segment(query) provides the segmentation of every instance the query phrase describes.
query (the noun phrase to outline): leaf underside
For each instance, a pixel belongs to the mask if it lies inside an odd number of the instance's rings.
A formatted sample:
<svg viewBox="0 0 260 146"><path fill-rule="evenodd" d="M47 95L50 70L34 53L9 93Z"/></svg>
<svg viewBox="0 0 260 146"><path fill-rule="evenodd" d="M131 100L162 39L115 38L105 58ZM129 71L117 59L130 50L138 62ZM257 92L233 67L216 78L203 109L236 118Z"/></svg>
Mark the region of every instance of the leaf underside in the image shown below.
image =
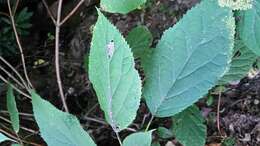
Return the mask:
<svg viewBox="0 0 260 146"><path fill-rule="evenodd" d="M135 119L137 110L138 110L140 104L141 94L141 81L138 73L135 67L133 55L128 45L120 33L105 17L100 11L98 11L99 15L97 22L94 29L89 59L89 78L93 85L97 95L102 110L104 111L106 119L111 126L115 130L121 130L126 128Z"/></svg>
<svg viewBox="0 0 260 146"><path fill-rule="evenodd" d="M244 11L239 11L239 16L240 20L238 24L238 29L239 35L243 41L246 46L256 54L259 56L260 54L260 14L260 0L254 0L253 2L253 6L251 9Z"/></svg>
<svg viewBox="0 0 260 146"><path fill-rule="evenodd" d="M146 71L146 80L143 92L145 98L148 106L153 115L160 117L165 117L172 116L190 106L200 98L207 93L227 70L231 59L234 40L234 35L235 23L231 9L220 7L215 0L205 0L193 8L173 27L165 31L162 37L153 53Z"/></svg>
<svg viewBox="0 0 260 146"><path fill-rule="evenodd" d="M0 143L7 140L11 140L10 139L1 133L0 134Z"/></svg>
<svg viewBox="0 0 260 146"><path fill-rule="evenodd" d="M123 146L150 146L152 142L152 131L148 131L150 132L140 132L132 134L127 137L126 138L123 142Z"/></svg>
<svg viewBox="0 0 260 146"><path fill-rule="evenodd" d="M245 46L241 40L236 40L235 45L233 56L234 56L231 62L231 65L229 71L223 76L219 82L219 84L225 84L230 82L239 80L245 76L249 71L252 67L253 63L256 61L257 57L252 51Z"/></svg>
<svg viewBox="0 0 260 146"><path fill-rule="evenodd" d="M182 144L185 146L204 146L207 132L206 131L206 125L203 124L204 120L199 110L196 106L192 106L190 107L178 114L173 117L173 123L174 123L172 128L177 140Z"/></svg>
<svg viewBox="0 0 260 146"><path fill-rule="evenodd" d="M120 13L125 14L137 8L146 2L146 0L101 0L100 4L102 9L108 12L116 13Z"/></svg>
<svg viewBox="0 0 260 146"><path fill-rule="evenodd" d="M56 108L51 104L43 99L33 91L31 92L32 98L33 110L36 121L40 129L41 136L42 136L45 141L48 145L49 146L96 146L89 135L84 131L76 117L70 114L61 111Z"/></svg>

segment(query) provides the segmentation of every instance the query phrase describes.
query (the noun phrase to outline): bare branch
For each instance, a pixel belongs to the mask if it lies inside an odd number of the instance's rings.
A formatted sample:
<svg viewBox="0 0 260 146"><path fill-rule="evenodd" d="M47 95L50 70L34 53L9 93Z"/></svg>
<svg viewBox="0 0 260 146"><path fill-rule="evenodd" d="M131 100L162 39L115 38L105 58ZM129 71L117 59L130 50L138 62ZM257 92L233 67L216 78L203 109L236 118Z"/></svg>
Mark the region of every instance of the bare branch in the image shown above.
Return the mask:
<svg viewBox="0 0 260 146"><path fill-rule="evenodd" d="M84 0L81 0L73 9L61 22L60 25L62 25L73 15L84 2Z"/></svg>
<svg viewBox="0 0 260 146"><path fill-rule="evenodd" d="M10 84L13 89L14 89L19 93L30 99L32 98L27 94L22 91L16 87L14 85ZM9 82L1 75L0 74L0 79L7 84L9 84Z"/></svg>
<svg viewBox="0 0 260 146"><path fill-rule="evenodd" d="M14 67L9 63L1 56L0 55L0 60L6 64L11 70L12 68L12 70L18 77L22 82L26 89L30 89L29 88L26 83L22 77Z"/></svg>
<svg viewBox="0 0 260 146"><path fill-rule="evenodd" d="M57 81L58 85L61 98L63 105L64 108L66 112L69 112L66 102L66 101L63 90L60 74L60 70L59 57L59 45L60 29L60 24L61 16L62 6L63 0L59 0L58 8L57 13L56 29L55 34L55 61L56 73Z"/></svg>
<svg viewBox="0 0 260 146"><path fill-rule="evenodd" d="M14 5L13 15L15 15L19 4L20 0L16 0L15 7Z"/></svg>
<svg viewBox="0 0 260 146"><path fill-rule="evenodd" d="M12 24L12 25L15 35L16 40L21 54L22 63L25 76L26 79L29 85L29 86L33 87L29 79L26 68L25 63L25 61L22 47L20 41L16 28L13 14L12 13L11 7L10 4L10 0L7 1L9 11L10 17Z"/></svg>
<svg viewBox="0 0 260 146"><path fill-rule="evenodd" d="M27 88L20 82L10 73L0 65L0 70L1 70L7 74L13 81L14 79L14 82L20 86L22 88Z"/></svg>
<svg viewBox="0 0 260 146"><path fill-rule="evenodd" d="M46 9L48 14L52 20L55 26L56 24L57 26L56 21L52 13L49 8L48 4L47 4L46 0L42 0L43 3Z"/></svg>

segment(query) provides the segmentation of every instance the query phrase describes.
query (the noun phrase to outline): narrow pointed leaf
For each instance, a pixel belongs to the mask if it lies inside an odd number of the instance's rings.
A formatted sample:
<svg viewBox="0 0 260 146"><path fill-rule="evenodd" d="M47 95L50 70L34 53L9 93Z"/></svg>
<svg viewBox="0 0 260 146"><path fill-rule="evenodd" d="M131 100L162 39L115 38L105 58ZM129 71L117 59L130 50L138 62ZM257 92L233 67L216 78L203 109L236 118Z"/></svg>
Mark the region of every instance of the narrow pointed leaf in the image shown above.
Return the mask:
<svg viewBox="0 0 260 146"><path fill-rule="evenodd" d="M12 124L13 129L17 134L18 132L20 127L19 124L20 123L19 120L19 113L17 108L14 94L13 89L11 86L11 85L8 86L7 97L7 107L10 117Z"/></svg>
<svg viewBox="0 0 260 146"><path fill-rule="evenodd" d="M33 91L31 94L32 98L33 110L36 121L40 129L41 136L42 136L45 141L48 145L49 146L96 146L92 139L82 127L76 117L70 114L61 111L56 108L51 104L45 100L44 100L38 95Z"/></svg>
<svg viewBox="0 0 260 146"><path fill-rule="evenodd" d="M116 13L120 13L125 14L133 10L138 8L140 6L146 2L146 0L101 0L100 6L101 4L102 9L108 12Z"/></svg>
<svg viewBox="0 0 260 146"><path fill-rule="evenodd" d="M221 79L219 83L220 84L224 84L228 83L232 81L236 81L242 79L249 71L252 67L253 63L256 61L257 57L252 51L245 46L241 40L237 40L235 43L235 46L232 60L231 65L229 70Z"/></svg>
<svg viewBox="0 0 260 146"><path fill-rule="evenodd" d="M253 6L252 8L245 11L240 11L239 14L240 22L239 20L238 26L239 34L241 38L244 42L246 46L259 56L260 54L260 14L260 0L253 0Z"/></svg>
<svg viewBox="0 0 260 146"><path fill-rule="evenodd" d="M165 31L162 37L152 55L149 66L146 70L146 80L143 93L149 108L153 115L160 117L164 117L171 116L181 111L190 106L208 92L228 69L229 64L231 59L234 40L234 35L235 23L231 9L220 7L216 0L204 0L199 4L193 8L173 27Z"/></svg>
<svg viewBox="0 0 260 146"><path fill-rule="evenodd" d="M99 15L97 22L94 28L93 38L92 38L90 54L89 59L89 78L93 85L97 95L101 107L105 114L106 119L114 130L121 130L125 128L135 119L137 110L139 106L141 97L141 81L137 71L135 68L134 59L131 50L126 42L119 32L105 17L100 11L98 11Z"/></svg>
<svg viewBox="0 0 260 146"><path fill-rule="evenodd" d="M173 126L172 128L177 140L184 146L204 146L207 132L206 131L206 125L202 124L204 123L204 120L199 110L196 106L192 106L190 107L178 114L174 116L173 121Z"/></svg>
<svg viewBox="0 0 260 146"><path fill-rule="evenodd" d="M123 146L151 146L152 140L152 131L148 131L150 132L140 132L132 134L127 137L126 138L123 142Z"/></svg>

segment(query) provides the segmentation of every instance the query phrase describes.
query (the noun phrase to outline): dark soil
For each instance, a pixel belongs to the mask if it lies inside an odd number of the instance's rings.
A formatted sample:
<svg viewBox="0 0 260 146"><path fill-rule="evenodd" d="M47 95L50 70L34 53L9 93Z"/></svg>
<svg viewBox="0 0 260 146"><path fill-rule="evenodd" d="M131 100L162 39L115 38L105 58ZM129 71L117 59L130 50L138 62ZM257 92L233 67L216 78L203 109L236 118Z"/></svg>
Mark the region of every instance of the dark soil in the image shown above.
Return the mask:
<svg viewBox="0 0 260 146"><path fill-rule="evenodd" d="M80 10L81 14L75 15L62 29L60 56L62 79L65 93L70 112L78 117L82 125L94 139L99 146L119 146L116 137L110 126L105 123L103 114L99 107L95 93L88 78L84 63L84 57L89 51L89 47L92 35L91 30L97 18L95 7L99 4L95 1L88 1ZM252 78L245 78L235 85L227 85L226 91L221 94L220 119L220 132L217 128L216 124L217 118L218 95L212 94L215 98L213 104L208 107L205 103L205 98L197 103L207 120L208 131L207 144L221 143L225 137L235 138L237 146L260 146L260 105L260 75ZM54 64L54 41L48 39L47 34L50 33L54 34L54 27L46 14L45 10L35 6L36 5L42 6L39 2L35 1L27 5L31 10L35 12L32 22L34 26L31 31L31 35L27 38L23 38L23 42L30 79L38 93L59 108L62 109L62 105L59 96L56 80ZM153 47L155 46L163 31L172 26L186 13L186 11L196 4L200 0L150 0L143 9L132 12L127 15L111 14L106 14L113 24L125 35L133 28L139 25L146 25L152 33L154 38ZM144 129L150 118L149 111L144 102L142 102L135 121L128 129L120 133L122 139L137 129L137 131ZM21 97L17 104L21 113L29 113L29 115L21 115L22 126L38 131L37 127L31 114L31 105L30 101ZM23 129L21 133L23 134L27 141L44 144L38 133L33 134ZM160 126L170 127L172 120L167 119L155 119L150 128L156 128ZM19 60L19 54L13 56L7 59L20 70L18 71L22 72L21 62ZM2 119L0 119L0 127L10 132L10 124ZM174 139L160 140L163 146L169 141L179 145ZM44 65L34 66L34 62L40 59L45 61ZM0 98L0 109L6 109L4 98ZM67 1L65 7L72 7L75 3L71 4ZM0 89L2 96L4 96L5 89ZM0 112L1 116L8 117L6 113ZM155 133L154 138L156 141L158 138ZM44 18L39 21L39 17Z"/></svg>

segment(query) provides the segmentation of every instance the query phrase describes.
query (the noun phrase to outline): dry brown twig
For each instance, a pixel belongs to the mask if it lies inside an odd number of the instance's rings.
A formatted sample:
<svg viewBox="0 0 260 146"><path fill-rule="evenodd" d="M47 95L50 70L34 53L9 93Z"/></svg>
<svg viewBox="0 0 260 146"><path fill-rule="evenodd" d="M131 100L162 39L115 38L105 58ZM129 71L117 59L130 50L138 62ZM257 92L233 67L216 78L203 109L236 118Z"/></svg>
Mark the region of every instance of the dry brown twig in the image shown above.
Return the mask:
<svg viewBox="0 0 260 146"><path fill-rule="evenodd" d="M220 135L221 137L222 135L222 134L220 126L220 112L221 100L222 92L220 89L218 99L217 112L217 128Z"/></svg>
<svg viewBox="0 0 260 146"><path fill-rule="evenodd" d="M15 134L13 134L3 129L0 129L0 132L4 134L8 137L14 140L15 141L19 141L19 137L18 139L15 135L14 137ZM33 146L42 146L42 145L35 143L23 140L20 140L24 143L29 144Z"/></svg>
<svg viewBox="0 0 260 146"><path fill-rule="evenodd" d="M53 21L54 25L58 25L56 23L56 21L54 17L52 12L51 12L47 3L46 0L42 0L43 3L46 9L48 14L52 21Z"/></svg>
<svg viewBox="0 0 260 146"><path fill-rule="evenodd" d="M16 69L9 63L8 64L8 60L7 62L2 56L0 56L0 60L4 63L6 64L4 65L6 65L13 71L23 84L26 89L28 90L29 88L26 83L25 81Z"/></svg>
<svg viewBox="0 0 260 146"><path fill-rule="evenodd" d="M25 88L23 84L14 77L14 76L1 66L0 65L0 70L1 70L6 74L7 74L9 78L10 78L17 84L22 88Z"/></svg>
<svg viewBox="0 0 260 146"><path fill-rule="evenodd" d="M63 0L59 0L57 14L56 26L55 33L55 62L56 74L58 86L60 93L61 98L63 105L64 108L66 112L69 112L66 102L66 101L63 90L61 79L60 72L59 55L59 44L60 30L60 26L61 16L62 6Z"/></svg>
<svg viewBox="0 0 260 146"><path fill-rule="evenodd" d="M22 91L16 87L14 85L10 84L11 87L19 93L25 96L26 97L31 99L31 97L27 94ZM0 74L0 79L7 84L9 84L9 82L1 75Z"/></svg>
<svg viewBox="0 0 260 146"><path fill-rule="evenodd" d="M32 88L33 88L33 87L29 79L26 67L25 62L23 51L23 49L21 45L21 44L16 28L15 24L14 17L11 7L10 2L10 0L7 0L8 8L11 21L13 30L15 34L16 41L18 45L19 51L20 49L22 63L23 67L24 74L27 81L29 87Z"/></svg>
<svg viewBox="0 0 260 146"><path fill-rule="evenodd" d="M39 134L39 132L35 130L22 126L20 126L20 128L28 132L35 134ZM12 124L12 122L6 118L1 116L0 115L0 119L10 124Z"/></svg>
<svg viewBox="0 0 260 146"><path fill-rule="evenodd" d="M63 106L66 112L69 112L69 110L67 106L65 97L62 84L60 72L59 55L59 43L60 31L60 27L74 14L82 4L83 4L84 0L80 0L80 1L72 10L63 20L61 20L61 16L63 0L59 0L58 5L57 16L56 20L51 12L47 3L45 0L42 0L43 3L46 9L48 14L52 20L56 28L55 29L55 65L57 81L60 94Z"/></svg>
<svg viewBox="0 0 260 146"><path fill-rule="evenodd" d="M16 1L13 11L13 15L15 15L18 7L19 5L20 0L16 0Z"/></svg>
<svg viewBox="0 0 260 146"><path fill-rule="evenodd" d="M65 17L61 22L60 25L63 25L69 18L75 14L75 13L84 2L84 0L80 0L80 2L72 9L70 13L66 16Z"/></svg>

